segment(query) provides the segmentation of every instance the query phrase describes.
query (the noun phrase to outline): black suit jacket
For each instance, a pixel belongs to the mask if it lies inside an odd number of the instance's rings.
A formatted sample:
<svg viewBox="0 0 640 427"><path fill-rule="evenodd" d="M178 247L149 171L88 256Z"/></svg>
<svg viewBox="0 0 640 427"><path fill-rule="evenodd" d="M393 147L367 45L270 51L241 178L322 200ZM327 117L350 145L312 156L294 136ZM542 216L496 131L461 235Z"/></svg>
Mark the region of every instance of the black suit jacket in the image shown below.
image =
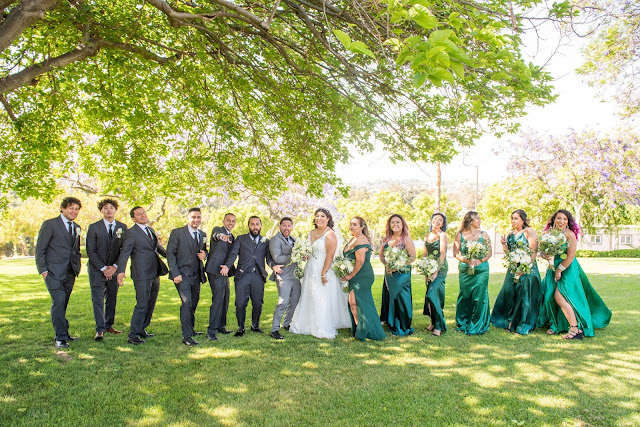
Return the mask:
<svg viewBox="0 0 640 427"><path fill-rule="evenodd" d="M227 230L223 227L214 227L211 232L209 252L205 268L206 273L212 274L215 277L222 277L220 274L220 266L225 264L235 238L232 233L230 236L231 244L219 239L221 234L227 235ZM229 278L235 274L235 269L232 265L228 274Z"/></svg>
<svg viewBox="0 0 640 427"><path fill-rule="evenodd" d="M101 268L114 264L118 257L120 250L123 236L117 238L118 230L122 230L122 234L129 227L125 224L115 220L115 227L113 231L113 238L110 237L102 219L89 226L86 237L86 247L88 259L87 264L89 275L103 276Z"/></svg>
<svg viewBox="0 0 640 427"><path fill-rule="evenodd" d="M236 280L241 277L244 272L252 268L256 268L261 274L265 283L267 278L267 274L265 262L272 266L272 259L269 250L269 240L261 236L261 242L256 245L251 238L250 234L249 233L238 236L231 246L231 249L225 263L227 267L231 268L238 257L238 262L235 276Z"/></svg>
<svg viewBox="0 0 640 427"><path fill-rule="evenodd" d="M117 262L117 273L124 273L129 257L131 257L131 276L134 281L141 280L150 280L158 277L158 265L163 262L158 255L166 256L166 251L158 242L155 232L150 228L154 239L150 239L145 232L136 224L124 232L121 250Z"/></svg>
<svg viewBox="0 0 640 427"><path fill-rule="evenodd" d="M206 279L203 263L197 256L200 250L206 251L206 233L198 229L199 241L198 246L193 236L189 231L188 226L185 226L175 229L171 232L166 250L169 267L169 280L177 276L182 276L183 280L188 277L198 277L199 283L205 283Z"/></svg>
<svg viewBox="0 0 640 427"><path fill-rule="evenodd" d="M74 238L70 236L65 224L59 216L45 221L44 221L39 232L36 245L35 257L38 273L41 274L47 271L51 278L58 280L64 280L69 267L77 277L80 271L81 256L80 251L80 226L74 223L75 229Z"/></svg>

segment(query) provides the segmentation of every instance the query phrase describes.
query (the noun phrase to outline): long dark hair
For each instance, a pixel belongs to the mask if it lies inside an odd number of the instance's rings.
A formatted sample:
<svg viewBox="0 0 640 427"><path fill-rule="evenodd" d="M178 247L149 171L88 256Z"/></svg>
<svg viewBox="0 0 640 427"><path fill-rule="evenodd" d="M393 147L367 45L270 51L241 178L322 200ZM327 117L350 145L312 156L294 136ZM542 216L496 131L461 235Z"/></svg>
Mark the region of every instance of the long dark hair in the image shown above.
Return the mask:
<svg viewBox="0 0 640 427"><path fill-rule="evenodd" d="M545 233L549 229L554 227L555 220L558 213L563 213L567 217L568 221L567 228L573 232L577 239L581 231L579 226L575 220L572 214L567 210L563 209L559 209L551 216L546 225L544 229Z"/></svg>
<svg viewBox="0 0 640 427"><path fill-rule="evenodd" d="M319 211L326 215L328 219L327 224L330 229L333 229L334 225L333 219L331 214L327 209L323 208L318 208L314 213L314 217L312 223L313 221L314 228L318 228L315 222L315 217Z"/></svg>
<svg viewBox="0 0 640 427"><path fill-rule="evenodd" d="M366 222L363 218L358 216L354 216L353 219L357 219L358 220L361 227L363 227L362 233L369 241L371 243L370 231Z"/></svg>
<svg viewBox="0 0 640 427"><path fill-rule="evenodd" d="M525 211L521 209L516 209L511 213L511 217L514 213L517 213L523 222L523 229L529 227L530 227L527 215Z"/></svg>
<svg viewBox="0 0 640 427"><path fill-rule="evenodd" d="M461 233L469 227L471 222L477 217L479 218L479 214L475 211L470 211L465 214L465 215L462 222L458 232Z"/></svg>
<svg viewBox="0 0 640 427"><path fill-rule="evenodd" d="M429 227L429 231L431 232L433 228L432 224L431 223L434 217L437 216L441 216L443 219L443 224L441 228L441 231L446 232L447 228L447 220L446 216L443 213L437 212L433 214L432 214L430 223Z"/></svg>
<svg viewBox="0 0 640 427"><path fill-rule="evenodd" d="M386 236L383 241L383 245L389 241L394 234L391 228L390 223L393 218L396 217L400 219L402 224L402 229L400 241L398 246L401 248L406 248L406 242L410 239L408 225L405 219L401 215L397 214L392 214L388 219L386 223Z"/></svg>

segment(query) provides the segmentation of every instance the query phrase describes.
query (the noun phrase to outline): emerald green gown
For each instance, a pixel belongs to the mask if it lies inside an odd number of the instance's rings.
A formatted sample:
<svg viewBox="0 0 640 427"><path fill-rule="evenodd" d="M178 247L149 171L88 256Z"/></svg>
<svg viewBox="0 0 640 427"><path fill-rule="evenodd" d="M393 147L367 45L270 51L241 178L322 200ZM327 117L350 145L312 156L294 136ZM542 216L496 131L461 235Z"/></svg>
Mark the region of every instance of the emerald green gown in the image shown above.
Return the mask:
<svg viewBox="0 0 640 427"><path fill-rule="evenodd" d="M431 324L437 329L443 332L446 331L446 323L443 312L445 297L445 284L448 271L448 264L446 258L433 282L428 283L425 298L425 302L423 312L424 315L429 315L431 319ZM439 239L431 243L425 240L425 245L427 249L427 256L432 255L436 258L440 258L440 241Z"/></svg>
<svg viewBox="0 0 640 427"><path fill-rule="evenodd" d="M540 307L543 300L543 295L540 284L541 279L536 262L534 262L530 273L522 275L516 283L513 272L507 271L503 284L494 305L491 316L491 323L496 327L510 330L522 335L527 334L536 328ZM518 240L529 246L526 235L522 232L516 235L512 234L507 237L507 243L509 250L515 250Z"/></svg>
<svg viewBox="0 0 640 427"><path fill-rule="evenodd" d="M350 309L349 311L351 318L351 332L354 337L359 340L364 341L368 338L374 340L383 340L386 336L380 322L371 290L375 278L372 266L370 261L372 250L371 245L358 245L350 250L344 251L344 256L355 262L355 252L364 247L368 249L366 253L364 263L358 272L349 282L349 291L353 291L355 296L358 316L358 324L356 328L356 325Z"/></svg>
<svg viewBox="0 0 640 427"><path fill-rule="evenodd" d="M593 337L595 328L604 328L609 324L612 314L611 310L607 307L590 283L586 275L578 262L577 258L574 258L570 265L562 273L560 280L556 284L554 271L548 269L544 278L545 298L542 308L540 323L549 323L551 330L556 333L568 331L570 327L569 323L554 298L556 287L573 309L580 329L584 332L584 337ZM558 254L554 259L555 268L563 261Z"/></svg>
<svg viewBox="0 0 640 427"><path fill-rule="evenodd" d="M484 334L489 329L490 317L490 311L488 291L489 271L489 266L488 262L484 262L475 267L475 274L469 276L468 271L469 265L465 263L460 262L458 266L459 274L460 292L457 300L456 317L456 331L463 332L468 335ZM461 235L461 254L466 257L467 253L467 242ZM482 234L479 241L483 241Z"/></svg>
<svg viewBox="0 0 640 427"><path fill-rule="evenodd" d="M388 289L389 296L387 326L393 335L400 336L411 335L415 329L411 327L413 310L412 302L411 283L411 270L405 272L394 272L390 275L385 273L384 279ZM389 244L385 244L385 249Z"/></svg>

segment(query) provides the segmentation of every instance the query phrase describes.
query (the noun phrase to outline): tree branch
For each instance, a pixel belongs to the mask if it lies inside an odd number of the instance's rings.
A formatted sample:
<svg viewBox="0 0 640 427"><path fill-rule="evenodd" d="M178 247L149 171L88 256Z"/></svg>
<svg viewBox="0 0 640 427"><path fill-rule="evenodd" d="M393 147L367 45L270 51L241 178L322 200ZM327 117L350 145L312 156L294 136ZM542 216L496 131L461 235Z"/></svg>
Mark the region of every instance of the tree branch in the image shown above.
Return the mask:
<svg viewBox="0 0 640 427"><path fill-rule="evenodd" d="M0 101L4 107L7 113L12 121L16 121L17 119L12 109L5 96L4 95L0 95Z"/></svg>
<svg viewBox="0 0 640 427"><path fill-rule="evenodd" d="M36 22L43 19L46 12L50 11L56 8L58 4L58 0L23 0L14 8L11 11L4 21L0 21L0 52L4 51L16 39L23 33L25 29L32 25ZM10 4L13 2L9 0L2 2Z"/></svg>

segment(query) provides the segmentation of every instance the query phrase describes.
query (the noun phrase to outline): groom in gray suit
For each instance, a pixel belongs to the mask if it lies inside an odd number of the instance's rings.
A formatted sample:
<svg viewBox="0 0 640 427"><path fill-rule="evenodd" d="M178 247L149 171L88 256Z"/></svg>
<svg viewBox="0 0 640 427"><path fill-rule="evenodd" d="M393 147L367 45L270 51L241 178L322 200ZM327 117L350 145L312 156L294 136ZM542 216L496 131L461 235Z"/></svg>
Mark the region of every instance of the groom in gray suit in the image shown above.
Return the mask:
<svg viewBox="0 0 640 427"><path fill-rule="evenodd" d="M221 275L226 276L238 257L238 262L234 278L236 298L236 313L239 329L234 336L243 336L245 332L244 328L246 313L246 308L250 298L252 303L251 330L258 333L263 333L259 326L259 322L262 310L264 291L264 286L267 276L265 261L272 266L268 240L260 235L261 227L261 218L252 215L249 219L249 233L239 236L233 243L225 264L221 268Z"/></svg>
<svg viewBox="0 0 640 427"><path fill-rule="evenodd" d="M196 332L194 328L195 322L195 313L200 295L200 284L206 282L203 261L207 258L206 245L206 234L199 229L202 219L200 208L191 208L188 212L188 222L186 226L174 229L170 235L166 250L169 267L169 279L173 280L182 302L180 310L180 317L183 339L183 343L188 346L199 345L191 336L202 334L202 332Z"/></svg>
<svg viewBox="0 0 640 427"><path fill-rule="evenodd" d="M60 348L69 348L69 341L74 341L78 338L69 336L69 324L66 318L66 310L75 281L80 271L80 228L74 221L78 215L81 207L81 201L74 197L65 197L62 202L60 208L61 215L43 222L38 235L35 252L35 257L38 273L42 275L52 300L51 317L55 334L55 347Z"/></svg>
<svg viewBox="0 0 640 427"><path fill-rule="evenodd" d="M166 256L166 251L158 242L155 232L147 226L148 220L145 210L141 206L136 206L131 210L130 214L135 224L124 232L120 255L116 263L117 267L117 280L119 287L123 285L126 265L129 257L131 257L131 274L136 294L136 304L131 320L128 342L135 345L145 343L141 338L149 338L155 336L145 330L150 323L158 295L160 283L159 276L167 273L166 266L158 255Z"/></svg>
<svg viewBox="0 0 640 427"><path fill-rule="evenodd" d="M270 336L275 339L285 339L279 332L280 322L286 309L287 314L284 320L283 327L288 330L301 293L301 286L300 282L294 275L298 263L290 263L291 259L292 249L295 241L290 235L293 228L292 218L284 217L280 221L280 232L269 241L269 248L274 265L272 274L270 280L276 281L278 290L279 299L274 311L272 326Z"/></svg>

